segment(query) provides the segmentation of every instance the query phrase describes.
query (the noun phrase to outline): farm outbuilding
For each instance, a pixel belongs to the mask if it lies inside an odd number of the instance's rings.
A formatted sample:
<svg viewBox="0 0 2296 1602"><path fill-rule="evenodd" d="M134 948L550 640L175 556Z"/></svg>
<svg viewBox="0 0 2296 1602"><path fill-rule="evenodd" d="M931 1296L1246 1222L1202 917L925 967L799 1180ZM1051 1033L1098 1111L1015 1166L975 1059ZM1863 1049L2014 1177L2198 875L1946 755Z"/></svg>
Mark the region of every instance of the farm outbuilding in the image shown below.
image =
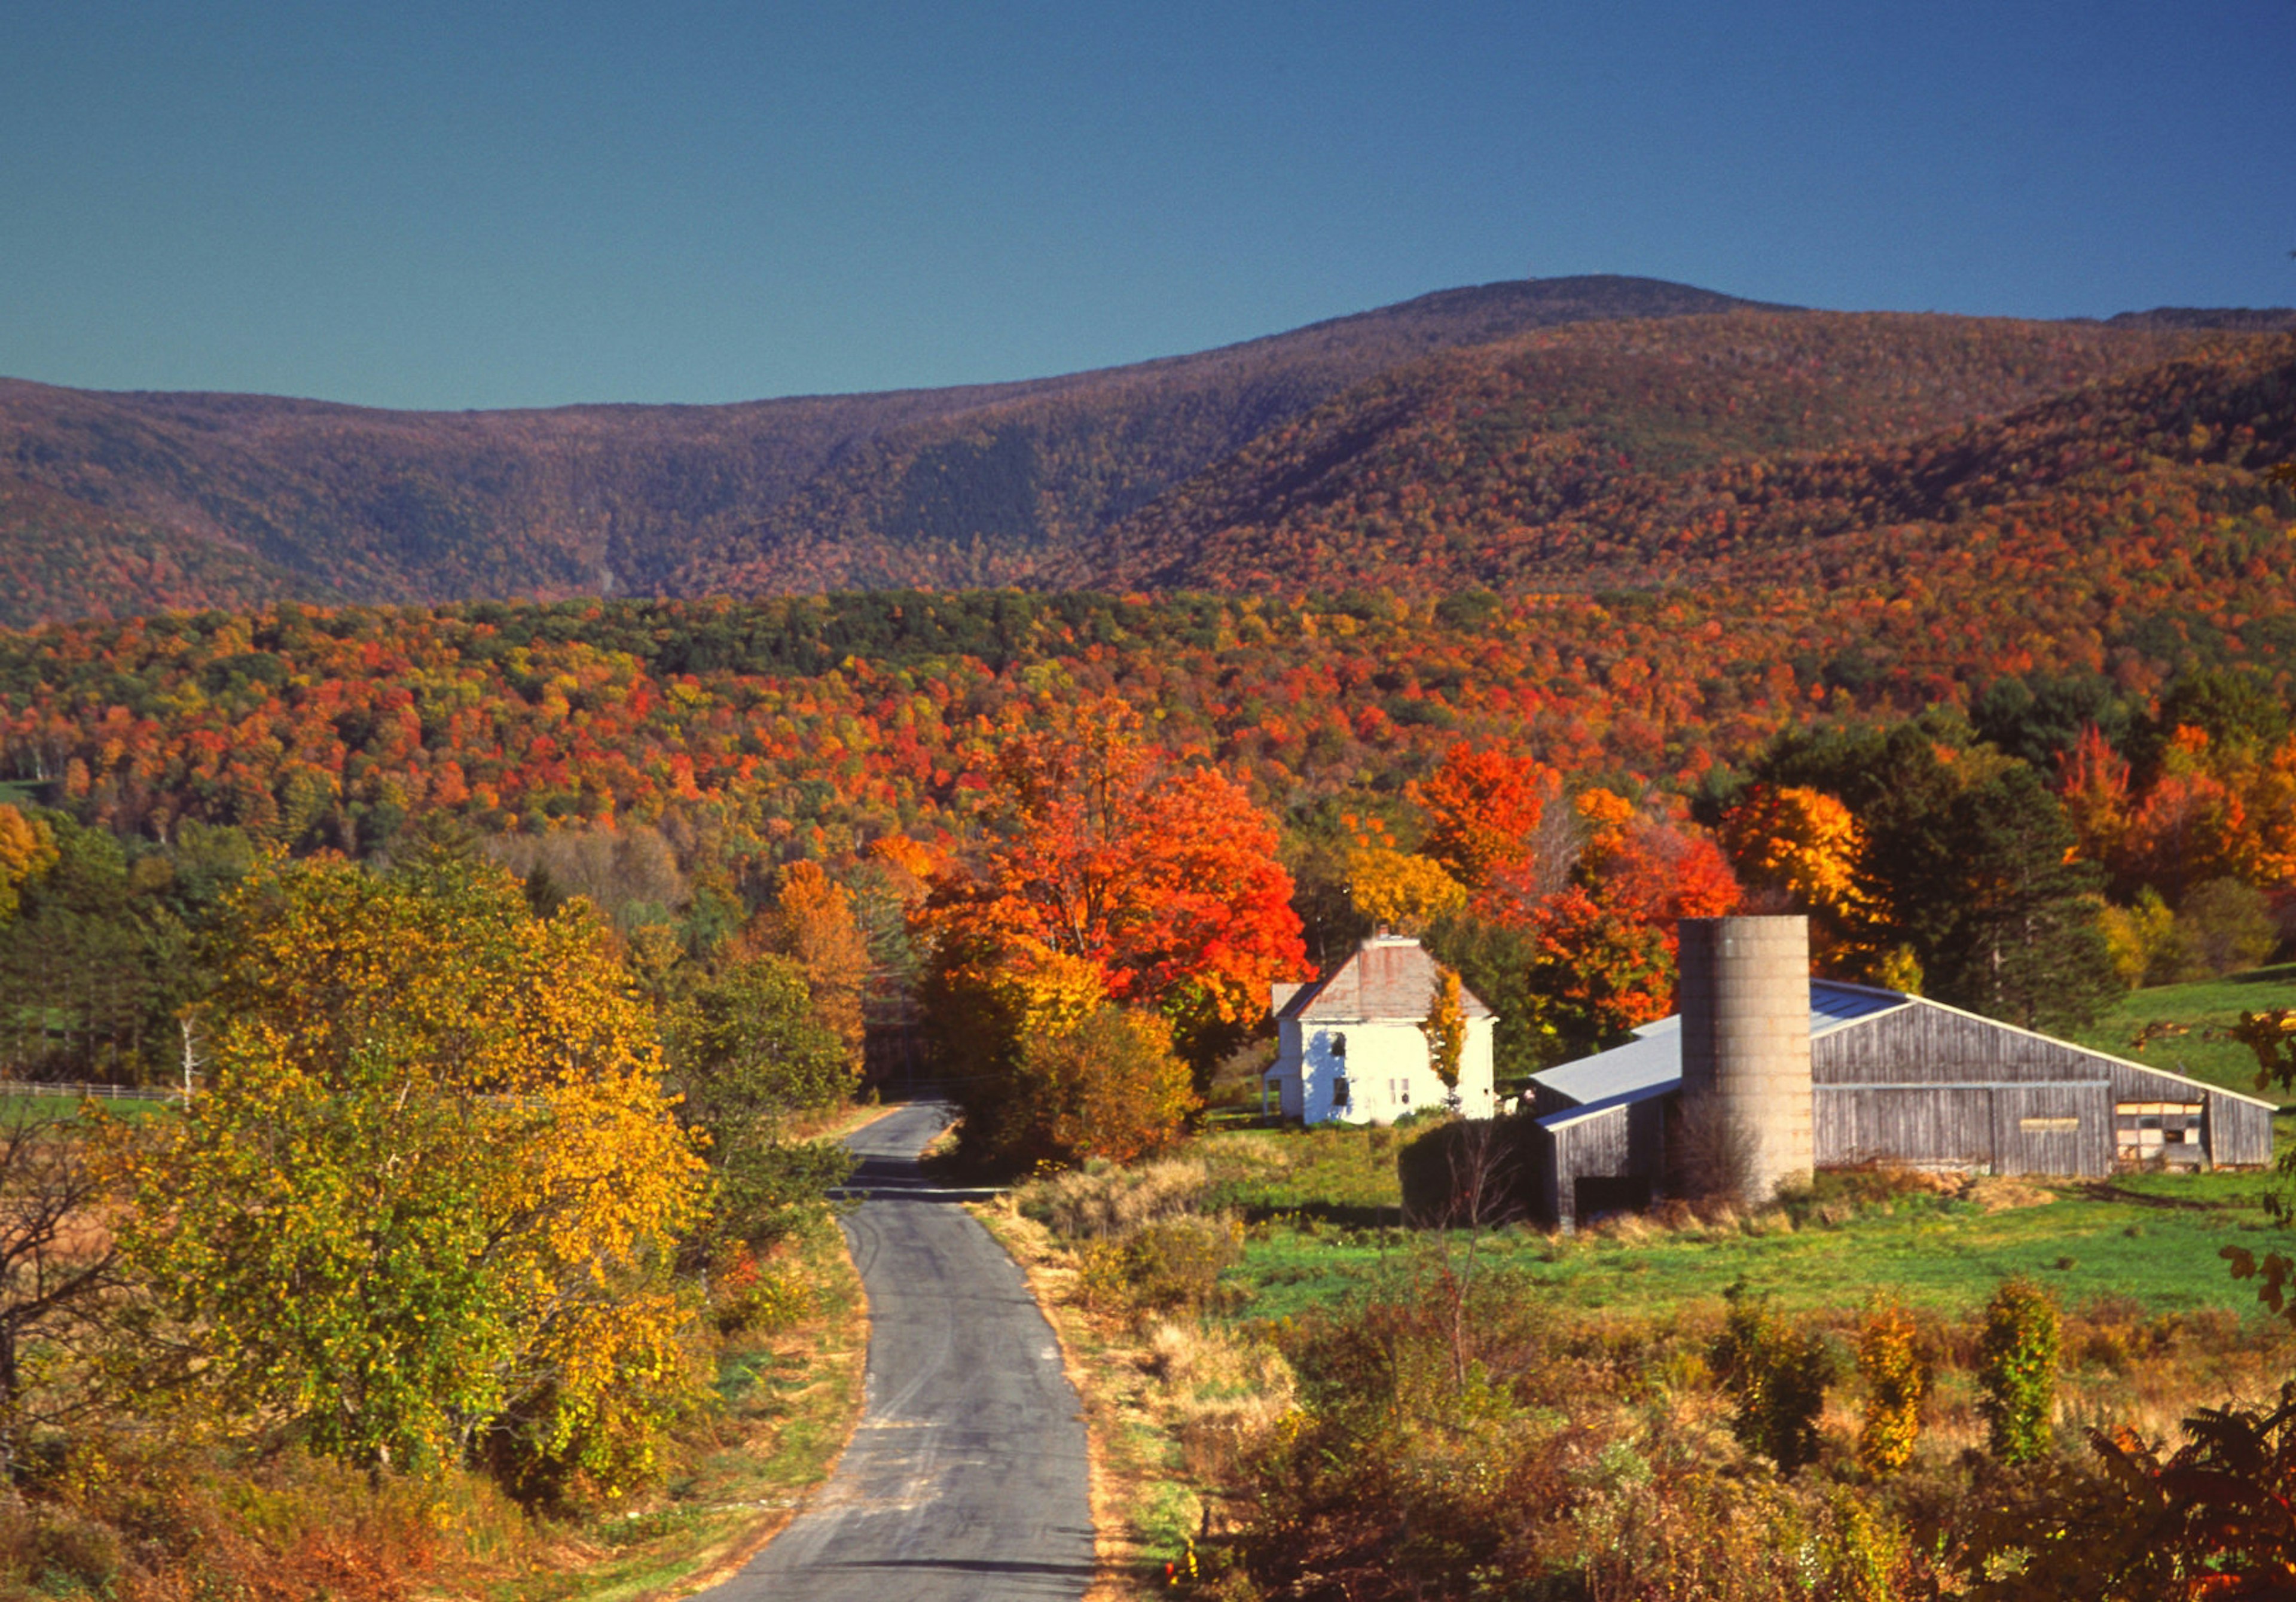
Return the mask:
<svg viewBox="0 0 2296 1602"><path fill-rule="evenodd" d="M1806 928L1798 917L1685 920L1681 1015L1645 1025L1621 1047L1534 1075L1530 1087L1532 1201L1559 1224L1700 1187L1700 1174L1726 1168L1751 1201L1811 1171L1878 1162L2002 1174L2103 1176L2122 1166L2253 1167L2271 1161L2273 1103L1898 991L1808 978Z"/></svg>

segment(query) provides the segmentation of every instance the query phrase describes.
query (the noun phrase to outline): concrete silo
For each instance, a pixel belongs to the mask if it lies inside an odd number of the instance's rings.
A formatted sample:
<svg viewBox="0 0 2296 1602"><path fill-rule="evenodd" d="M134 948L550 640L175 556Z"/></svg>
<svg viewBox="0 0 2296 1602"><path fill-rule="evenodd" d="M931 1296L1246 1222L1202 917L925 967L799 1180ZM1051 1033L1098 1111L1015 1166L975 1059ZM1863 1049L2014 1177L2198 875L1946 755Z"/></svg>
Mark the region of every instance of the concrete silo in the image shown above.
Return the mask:
<svg viewBox="0 0 2296 1602"><path fill-rule="evenodd" d="M1679 984L1683 1101L1676 1159L1685 1187L1702 1194L1734 1194L1749 1204L1765 1204L1784 1183L1808 1183L1813 1174L1814 1149L1808 919L1791 916L1684 919L1679 925Z"/></svg>

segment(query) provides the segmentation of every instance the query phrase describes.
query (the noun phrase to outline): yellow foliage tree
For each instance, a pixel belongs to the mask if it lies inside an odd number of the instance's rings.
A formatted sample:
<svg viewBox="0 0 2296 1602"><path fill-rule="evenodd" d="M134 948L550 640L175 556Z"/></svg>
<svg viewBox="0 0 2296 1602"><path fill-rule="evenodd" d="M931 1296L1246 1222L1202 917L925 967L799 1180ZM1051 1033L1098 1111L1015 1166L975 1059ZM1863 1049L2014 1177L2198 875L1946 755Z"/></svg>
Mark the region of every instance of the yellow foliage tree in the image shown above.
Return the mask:
<svg viewBox="0 0 2296 1602"><path fill-rule="evenodd" d="M1424 856L1378 846L1365 846L1350 850L1347 859L1349 893L1356 911L1373 923L1412 933L1423 932L1431 924L1465 907L1469 891L1439 864Z"/></svg>
<svg viewBox="0 0 2296 1602"><path fill-rule="evenodd" d="M858 1062L864 1034L863 998L872 968L868 942L857 922L849 892L815 861L800 860L785 868L767 932L769 948L793 959L805 975L816 1016L840 1038L850 1057Z"/></svg>
<svg viewBox="0 0 2296 1602"><path fill-rule="evenodd" d="M388 876L324 860L287 867L250 880L227 901L208 1046L210 1084L181 1115L106 1122L99 1135L104 1159L127 1204L119 1234L123 1263L144 1293L145 1350L171 1357L205 1414L240 1429L284 1423L316 1448L356 1462L421 1469L469 1458L488 1461L524 1494L615 1493L653 1475L665 1426L695 1393L684 1339L692 1310L669 1275L675 1243L698 1220L703 1165L661 1089L653 1028L586 902L536 920L516 881L496 868L455 864Z"/></svg>
<svg viewBox="0 0 2296 1602"><path fill-rule="evenodd" d="M0 804L0 925L12 920L19 908L20 885L55 865L60 858L53 832L45 820L27 817L12 805Z"/></svg>
<svg viewBox="0 0 2296 1602"><path fill-rule="evenodd" d="M2125 986L2132 990L2144 983L2161 957L2175 941L2175 916L2160 895L2148 886L2140 891L2133 906L2126 908L2107 905L2099 912L2099 923L2116 975Z"/></svg>
<svg viewBox="0 0 2296 1602"><path fill-rule="evenodd" d="M1450 967L1439 965L1428 1016L1419 1025L1428 1043L1431 1067L1447 1089L1456 1092L1460 1077L1468 1024L1463 1007L1463 988L1460 975Z"/></svg>
<svg viewBox="0 0 2296 1602"><path fill-rule="evenodd" d="M1874 949L1867 931L1882 911L1858 883L1858 867L1866 842L1850 809L1833 796L1814 788L1759 786L1722 817L1718 836L1741 880L1756 891L1767 891L1811 916L1814 954L1821 965L1833 970L1850 969L1885 983L1907 977L1900 965L1893 966L1894 954ZM1919 985L1918 967L1913 972L1913 989Z"/></svg>
<svg viewBox="0 0 2296 1602"><path fill-rule="evenodd" d="M1724 817L1719 835L1742 880L1753 885L1782 891L1800 906L1827 911L1848 922L1861 907L1855 873L1864 838L1856 819L1845 804L1824 793L1808 787L1759 788Z"/></svg>
<svg viewBox="0 0 2296 1602"><path fill-rule="evenodd" d="M996 1162L1066 1162L1096 1155L1127 1159L1170 1140L1199 1103L1187 1069L1172 1056L1171 1031L1145 1013L1115 1006L1101 965L1024 936L946 949L928 982L927 1006L951 1060L973 1072L964 1094L966 1148ZM1180 1076L1176 1085L1167 1076L1175 1064Z"/></svg>
<svg viewBox="0 0 2296 1602"><path fill-rule="evenodd" d="M1017 1054L1014 1095L999 1133L1013 1154L1066 1165L1097 1157L1122 1163L1148 1156L1178 1141L1199 1105L1189 1068L1174 1051L1170 1024L1153 1012L1103 1005L1065 1026L1031 1034Z"/></svg>

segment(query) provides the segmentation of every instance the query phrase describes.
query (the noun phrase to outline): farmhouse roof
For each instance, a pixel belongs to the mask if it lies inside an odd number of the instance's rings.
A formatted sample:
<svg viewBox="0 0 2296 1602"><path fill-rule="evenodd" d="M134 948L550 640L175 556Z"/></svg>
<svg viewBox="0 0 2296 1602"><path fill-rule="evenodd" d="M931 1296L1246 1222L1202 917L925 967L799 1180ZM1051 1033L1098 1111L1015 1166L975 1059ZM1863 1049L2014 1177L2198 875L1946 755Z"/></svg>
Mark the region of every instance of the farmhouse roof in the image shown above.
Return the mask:
<svg viewBox="0 0 2296 1602"><path fill-rule="evenodd" d="M1277 1017L1317 1023L1421 1022L1428 1015L1437 986L1438 964L1414 936L1372 935L1322 981L1300 988L1286 998L1279 989L1273 998ZM1481 999L1462 986L1460 1009L1468 1019L1496 1016Z"/></svg>

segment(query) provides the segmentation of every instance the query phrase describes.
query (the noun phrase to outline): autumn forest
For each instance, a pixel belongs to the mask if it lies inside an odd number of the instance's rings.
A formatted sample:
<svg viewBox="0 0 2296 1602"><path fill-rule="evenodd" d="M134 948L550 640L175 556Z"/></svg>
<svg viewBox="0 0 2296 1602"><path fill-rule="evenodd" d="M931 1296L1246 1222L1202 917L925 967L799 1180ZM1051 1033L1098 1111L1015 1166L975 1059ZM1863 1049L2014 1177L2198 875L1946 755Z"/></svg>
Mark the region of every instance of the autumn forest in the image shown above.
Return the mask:
<svg viewBox="0 0 2296 1602"><path fill-rule="evenodd" d="M1382 925L1413 932L1496 1012L1501 1091L1673 1011L1677 920L1744 910L1808 913L1818 968L2046 1031L2083 1029L2133 989L2252 970L2296 940L2296 342L2282 314L2151 313L2095 324L1803 312L1636 280L1589 278L1465 290L1201 356L1024 385L711 407L416 415L251 398L0 391L0 1079L201 1090L193 1119L99 1114L59 1168L56 1108L0 1157L48 1231L0 1291L0 1455L46 1499L15 1549L79 1538L102 1550L19 1565L171 1597L293 1557L314 1595L353 1594L311 1540L258 1550L184 1487L253 1442L282 1505L359 1508L374 1572L475 1588L532 1564L543 1521L637 1508L729 1439L721 1375L841 1316L824 1200L845 1161L814 1140L865 1094L940 1079L965 1111L949 1171L985 1183L1184 1158L1267 1061L1266 999ZM1939 1510L1978 1483L1966 1462L1898 1493L1862 1458L1835 1498L1699 1481L1718 1527L1751 1505L1886 1554L1860 1598L1973 1594L1985 1539ZM1234 1597L1407 1594L1287 1570L1269 1508L1317 1530L1300 1434L1356 1425L1315 1401L1233 1458ZM1659 1596L1690 1571L1521 1552L1508 1596ZM1267 1335L1293 1356L1365 1362L1387 1310ZM435 1540L387 1482L452 1479L483 1542ZM1720 1356L1801 1337L1734 1302ZM98 1194L119 1222L95 1261L57 1244ZM2039 1559L1986 1578L1999 1598L2058 1594ZM2124 1467L2060 1469L2179 1494L2126 1442ZM386 1131L419 1159L385 1182L359 1165ZM1243 1238L1217 1225L1197 1311ZM89 1422L82 1386L130 1421L113 1435ZM329 1184L293 1193L275 1144ZM1463 1532L1485 1516L1420 1488ZM2038 1481L1998 1502L2038 1518Z"/></svg>

